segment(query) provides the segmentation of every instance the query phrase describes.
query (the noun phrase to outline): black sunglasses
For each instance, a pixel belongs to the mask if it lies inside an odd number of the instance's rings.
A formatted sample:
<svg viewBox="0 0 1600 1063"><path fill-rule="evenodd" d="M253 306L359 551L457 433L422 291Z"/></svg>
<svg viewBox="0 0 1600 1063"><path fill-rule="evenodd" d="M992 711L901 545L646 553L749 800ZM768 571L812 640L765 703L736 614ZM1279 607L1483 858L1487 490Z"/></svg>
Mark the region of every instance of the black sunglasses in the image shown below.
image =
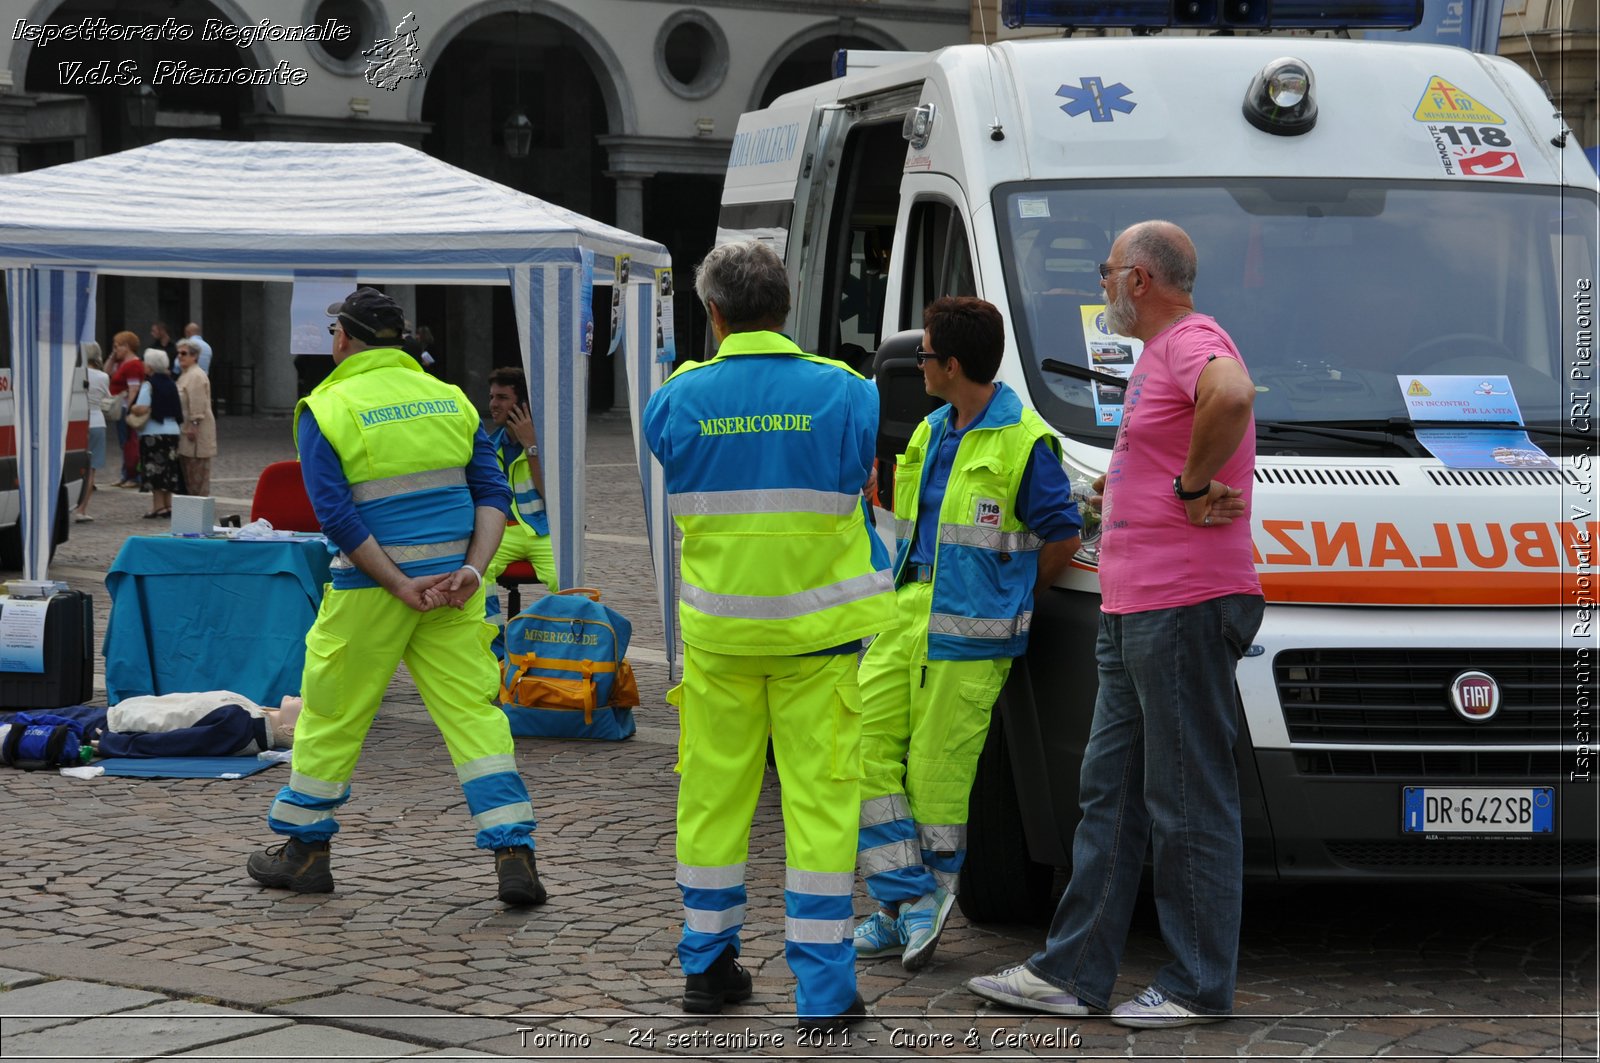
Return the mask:
<svg viewBox="0 0 1600 1063"><path fill-rule="evenodd" d="M919 344L915 351L915 357L917 366L921 367L927 359L944 360L952 356L926 350Z"/></svg>
<svg viewBox="0 0 1600 1063"><path fill-rule="evenodd" d="M338 322L328 323L327 329L330 336L335 335L337 330L338 330L342 327Z"/></svg>

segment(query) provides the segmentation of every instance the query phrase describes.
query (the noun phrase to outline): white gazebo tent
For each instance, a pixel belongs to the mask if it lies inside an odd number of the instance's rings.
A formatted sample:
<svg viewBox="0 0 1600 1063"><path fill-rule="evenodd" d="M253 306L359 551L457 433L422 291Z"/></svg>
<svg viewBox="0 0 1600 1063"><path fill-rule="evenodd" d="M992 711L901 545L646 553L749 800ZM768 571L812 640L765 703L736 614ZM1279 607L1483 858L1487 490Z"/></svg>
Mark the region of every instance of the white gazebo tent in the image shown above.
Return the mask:
<svg viewBox="0 0 1600 1063"><path fill-rule="evenodd" d="M0 179L0 263L7 281L25 578L44 579L65 440L68 392L98 274L273 281L347 279L352 283L510 285L532 406L540 427L547 500L562 586L582 583L587 382L583 326L593 283L610 283L614 256L627 253L640 268L630 271L625 334L618 352L627 359L637 445L639 411L667 368L654 358L654 268L671 265L663 246L521 193L398 144L345 144L168 140L154 145ZM675 644L669 523L658 471L642 444L637 447L669 660Z"/></svg>

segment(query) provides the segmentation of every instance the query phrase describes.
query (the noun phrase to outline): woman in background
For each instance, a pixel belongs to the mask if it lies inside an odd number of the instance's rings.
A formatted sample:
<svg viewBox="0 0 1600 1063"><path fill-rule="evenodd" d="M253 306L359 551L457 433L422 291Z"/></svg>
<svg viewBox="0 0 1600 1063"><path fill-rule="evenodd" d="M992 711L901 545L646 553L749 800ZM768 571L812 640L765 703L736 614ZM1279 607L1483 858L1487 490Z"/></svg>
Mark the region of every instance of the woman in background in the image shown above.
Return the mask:
<svg viewBox="0 0 1600 1063"><path fill-rule="evenodd" d="M177 448L183 416L182 401L170 372L170 358L161 348L147 348L143 358L147 376L130 411L137 416L148 413L149 419L139 431L141 469L152 498L152 507L144 519L170 517L172 496L179 483Z"/></svg>
<svg viewBox="0 0 1600 1063"><path fill-rule="evenodd" d="M210 465L217 451L217 425L212 411L211 390L208 376L199 366L200 346L191 339L187 338L177 342L180 371L176 382L182 405L182 431L177 449L187 493L196 496L209 496Z"/></svg>
<svg viewBox="0 0 1600 1063"><path fill-rule="evenodd" d="M101 348L97 342L89 341L79 345L85 363L88 413L88 441L89 461L79 502L74 510L75 523L90 523L95 519L88 514L88 505L94 494L96 471L105 467L107 425L103 406L109 399L109 375L104 372Z"/></svg>
<svg viewBox="0 0 1600 1063"><path fill-rule="evenodd" d="M145 367L139 356L139 338L135 332L125 330L114 335L112 354L113 363L109 387L110 394L123 397L124 410L131 405L145 379ZM122 449L121 478L115 486L119 488L134 488L139 486L139 462L140 448L138 431L127 425L124 419L117 419L119 445Z"/></svg>

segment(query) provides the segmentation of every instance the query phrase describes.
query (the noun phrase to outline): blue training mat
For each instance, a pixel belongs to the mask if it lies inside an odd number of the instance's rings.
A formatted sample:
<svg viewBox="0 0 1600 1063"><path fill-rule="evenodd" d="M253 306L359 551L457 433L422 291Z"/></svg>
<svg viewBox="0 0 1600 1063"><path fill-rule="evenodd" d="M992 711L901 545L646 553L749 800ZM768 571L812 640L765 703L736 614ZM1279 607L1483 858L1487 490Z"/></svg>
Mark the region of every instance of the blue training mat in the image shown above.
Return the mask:
<svg viewBox="0 0 1600 1063"><path fill-rule="evenodd" d="M105 768L105 776L171 778L205 778L216 779L235 776L242 777L254 774L273 766L276 762L263 760L250 756L139 758L109 758L97 760L92 764Z"/></svg>

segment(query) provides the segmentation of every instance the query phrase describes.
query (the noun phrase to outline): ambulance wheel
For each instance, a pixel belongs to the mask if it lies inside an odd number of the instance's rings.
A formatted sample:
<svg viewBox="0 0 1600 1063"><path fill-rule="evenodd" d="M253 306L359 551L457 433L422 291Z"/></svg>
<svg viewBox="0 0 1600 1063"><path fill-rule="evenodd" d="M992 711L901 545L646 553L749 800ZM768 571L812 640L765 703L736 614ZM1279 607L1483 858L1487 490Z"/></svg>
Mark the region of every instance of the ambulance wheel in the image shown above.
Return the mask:
<svg viewBox="0 0 1600 1063"><path fill-rule="evenodd" d="M1047 923L1053 913L1052 896L1054 868L1033 861L1029 855L1011 763L1005 746L1003 718L995 711L969 799L967 853L960 877L957 902L966 918L973 923Z"/></svg>
<svg viewBox="0 0 1600 1063"><path fill-rule="evenodd" d="M19 572L23 569L23 550L20 523L15 523L10 526L0 530L0 570ZM63 486L58 495L57 509L51 540L49 557L53 559L57 545L68 538L67 495Z"/></svg>

